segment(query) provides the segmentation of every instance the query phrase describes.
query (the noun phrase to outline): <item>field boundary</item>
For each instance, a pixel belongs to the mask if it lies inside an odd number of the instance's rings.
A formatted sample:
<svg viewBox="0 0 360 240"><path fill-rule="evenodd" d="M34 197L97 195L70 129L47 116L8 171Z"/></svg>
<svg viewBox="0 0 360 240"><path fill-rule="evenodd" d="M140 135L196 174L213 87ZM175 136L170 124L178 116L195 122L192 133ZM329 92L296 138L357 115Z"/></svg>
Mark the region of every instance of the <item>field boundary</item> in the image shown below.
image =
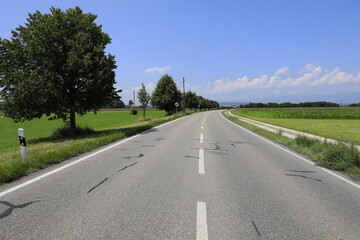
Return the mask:
<svg viewBox="0 0 360 240"><path fill-rule="evenodd" d="M239 120L255 126L268 131L275 133L280 134L285 137L289 138L294 139L298 136L304 136L310 138L319 140L323 142L328 142L336 144L340 142L339 141L307 133L283 127L278 126L271 124L247 118L237 115L233 114L230 110L228 110L224 113ZM355 147L360 151L360 146L356 145Z"/></svg>

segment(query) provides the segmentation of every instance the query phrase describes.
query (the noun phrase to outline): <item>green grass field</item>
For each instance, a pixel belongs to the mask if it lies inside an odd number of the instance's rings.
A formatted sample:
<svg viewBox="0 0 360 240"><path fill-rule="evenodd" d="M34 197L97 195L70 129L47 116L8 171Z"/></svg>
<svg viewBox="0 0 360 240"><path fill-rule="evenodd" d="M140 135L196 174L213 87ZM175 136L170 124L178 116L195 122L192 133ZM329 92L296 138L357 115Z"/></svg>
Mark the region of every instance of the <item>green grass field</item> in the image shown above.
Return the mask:
<svg viewBox="0 0 360 240"><path fill-rule="evenodd" d="M18 133L18 128L23 128L25 131L27 141L30 146L34 143L44 138L49 138L55 129L63 126L64 124L62 120L51 120L49 121L47 117L43 117L43 118L21 123L15 123L9 118L0 118L0 159L2 154L14 150L18 150L19 146ZM108 112L101 112L97 114L89 113L82 116L77 116L77 124L82 127L88 126L92 128L96 131L115 129L131 124L138 123L143 113L139 111L138 115L131 115L129 111L110 111ZM147 111L147 117L151 117L153 119L157 119L165 116L165 111Z"/></svg>
<svg viewBox="0 0 360 240"><path fill-rule="evenodd" d="M322 109L238 109L231 112L234 114L256 120L292 129L340 141L360 145L360 108L336 108L332 109L328 108Z"/></svg>
<svg viewBox="0 0 360 240"><path fill-rule="evenodd" d="M37 119L29 122L19 123L15 123L10 119L0 116L0 184L14 180L43 168L63 161L70 158L89 151L118 140L141 132L161 124L183 116L183 114L165 116L165 111L147 111L147 117L152 119L148 121L139 121L143 118L140 110L138 115L131 115L129 111L113 111L109 112L102 112L95 115L91 113L77 118L77 124L83 127L88 127L93 128L96 132L86 136L75 138L69 138L55 139L51 138L53 131L65 125L61 120L56 120L48 121L47 118ZM17 132L17 128L24 128L26 132L29 160L29 164L23 164L19 148L19 142Z"/></svg>

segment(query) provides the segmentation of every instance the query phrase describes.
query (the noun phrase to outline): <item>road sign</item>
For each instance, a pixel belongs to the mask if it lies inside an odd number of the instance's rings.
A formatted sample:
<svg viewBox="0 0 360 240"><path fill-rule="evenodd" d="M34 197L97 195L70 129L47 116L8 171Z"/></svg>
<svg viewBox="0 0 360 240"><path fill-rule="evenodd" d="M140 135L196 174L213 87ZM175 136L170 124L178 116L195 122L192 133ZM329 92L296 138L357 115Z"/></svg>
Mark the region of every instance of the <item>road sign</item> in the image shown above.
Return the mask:
<svg viewBox="0 0 360 240"><path fill-rule="evenodd" d="M179 103L177 101L175 104L176 107L179 107Z"/></svg>

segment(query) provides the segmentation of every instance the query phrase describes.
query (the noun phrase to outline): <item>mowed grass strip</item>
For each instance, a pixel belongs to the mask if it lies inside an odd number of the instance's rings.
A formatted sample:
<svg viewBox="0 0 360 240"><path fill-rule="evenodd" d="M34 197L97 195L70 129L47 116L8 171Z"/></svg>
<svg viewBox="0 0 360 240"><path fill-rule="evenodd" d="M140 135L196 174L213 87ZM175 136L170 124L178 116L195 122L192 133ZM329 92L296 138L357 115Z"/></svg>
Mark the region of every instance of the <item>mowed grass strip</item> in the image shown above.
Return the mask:
<svg viewBox="0 0 360 240"><path fill-rule="evenodd" d="M360 108L344 108L344 110L336 108L334 109L324 108L326 109L249 109L238 109L231 112L234 114L255 120L295 130L312 134L339 141L357 145L360 145L360 118ZM353 117L350 119L340 119L340 115L335 119L329 119L323 118L325 112L327 112L327 116L331 116L336 114L340 114L346 112ZM294 118L296 111L304 112L300 116L306 116L306 111L310 111L312 118L310 119L303 118L299 119ZM318 118L316 118L316 112L318 112ZM352 110L352 114L348 113ZM333 113L328 113L333 111Z"/></svg>
<svg viewBox="0 0 360 240"><path fill-rule="evenodd" d="M22 162L17 135L17 128L24 126L20 123L9 123L6 118L7 127L12 127L11 131L8 129L4 132L11 132L11 137L16 137L15 147L8 145L0 155L0 184L12 181L33 172L46 167L102 146L149 129L153 127L180 117L184 115L177 115L165 117L165 111L159 111L147 112L147 116L152 117L151 121L140 122L140 115L131 115L127 112L106 112L96 115L90 114L77 118L79 124L88 126L93 128L98 131L94 134L85 138L73 139L52 140L50 136L53 130L63 125L62 121L58 122L48 121L45 119L40 119L25 123L25 126L30 126L35 128L39 131L26 131L28 146L29 164L23 164ZM0 119L0 126L3 127L4 119ZM30 134L34 132L35 137ZM10 134L7 133L8 138Z"/></svg>

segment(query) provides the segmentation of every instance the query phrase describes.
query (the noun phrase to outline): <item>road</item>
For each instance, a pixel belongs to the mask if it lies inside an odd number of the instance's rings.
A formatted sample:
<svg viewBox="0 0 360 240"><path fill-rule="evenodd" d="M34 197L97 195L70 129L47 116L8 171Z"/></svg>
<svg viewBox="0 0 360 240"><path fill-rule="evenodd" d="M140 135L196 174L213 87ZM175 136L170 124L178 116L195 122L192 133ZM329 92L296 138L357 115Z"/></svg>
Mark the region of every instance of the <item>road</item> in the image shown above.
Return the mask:
<svg viewBox="0 0 360 240"><path fill-rule="evenodd" d="M303 158L230 122L222 116L218 110L191 115L153 129L147 132L67 161L13 183L0 187L0 239L185 239L360 239L360 191L358 183L352 184L315 166Z"/></svg>

